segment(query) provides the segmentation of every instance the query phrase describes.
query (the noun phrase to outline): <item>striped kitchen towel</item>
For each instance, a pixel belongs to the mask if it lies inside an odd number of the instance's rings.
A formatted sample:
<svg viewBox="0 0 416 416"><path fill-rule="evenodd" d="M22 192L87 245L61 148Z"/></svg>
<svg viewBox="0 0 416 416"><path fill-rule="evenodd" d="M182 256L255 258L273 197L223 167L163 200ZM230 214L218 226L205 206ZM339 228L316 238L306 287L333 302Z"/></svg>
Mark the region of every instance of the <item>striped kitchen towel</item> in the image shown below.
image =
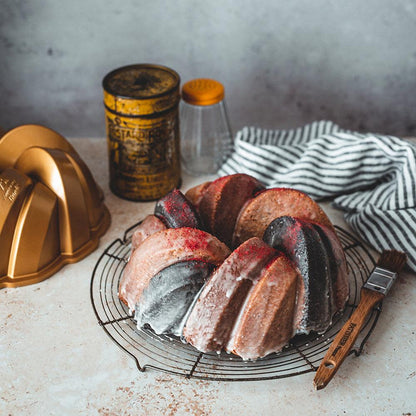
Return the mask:
<svg viewBox="0 0 416 416"><path fill-rule="evenodd" d="M269 130L245 127L236 135L233 152L222 167L218 174L246 173L256 177L268 187L293 187L306 193L316 200L332 198L334 207L344 211L345 219L359 236L379 251L392 248L403 251L408 255L408 266L416 272L416 146L410 142L396 137L374 134L362 134L345 130L328 121L320 121L292 130Z"/></svg>

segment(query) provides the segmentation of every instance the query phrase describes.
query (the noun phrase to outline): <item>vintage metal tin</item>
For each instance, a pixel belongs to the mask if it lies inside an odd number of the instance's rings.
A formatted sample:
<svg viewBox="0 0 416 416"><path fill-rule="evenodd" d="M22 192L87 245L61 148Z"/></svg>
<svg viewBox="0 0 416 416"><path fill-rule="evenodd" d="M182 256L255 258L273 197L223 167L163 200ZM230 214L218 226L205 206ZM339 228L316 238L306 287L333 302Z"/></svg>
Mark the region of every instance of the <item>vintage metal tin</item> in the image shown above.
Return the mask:
<svg viewBox="0 0 416 416"><path fill-rule="evenodd" d="M178 107L180 96L179 90L180 78L176 72L169 68L158 65L146 64L137 64L119 68L104 76L103 82L110 175L110 189L117 195L123 198L136 201L148 201L158 199L180 184L180 157Z"/></svg>

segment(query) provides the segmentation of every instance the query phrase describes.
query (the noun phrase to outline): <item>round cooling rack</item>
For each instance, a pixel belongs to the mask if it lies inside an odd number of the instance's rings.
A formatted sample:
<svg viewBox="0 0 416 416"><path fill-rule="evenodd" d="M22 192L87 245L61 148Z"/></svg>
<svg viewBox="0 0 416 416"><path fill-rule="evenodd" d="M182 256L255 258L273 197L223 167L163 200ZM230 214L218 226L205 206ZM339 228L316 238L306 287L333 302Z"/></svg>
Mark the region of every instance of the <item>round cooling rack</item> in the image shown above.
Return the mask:
<svg viewBox="0 0 416 416"><path fill-rule="evenodd" d="M122 239L117 239L105 249L97 262L92 275L90 290L91 300L98 322L113 341L134 359L140 371L152 369L188 377L211 380L238 381L263 380L290 377L317 370L329 346L338 332L351 315L359 301L361 287L367 279L375 264L373 257L366 247L345 229L335 226L346 255L350 280L350 298L344 312L334 317L332 326L322 335L312 334L305 336L295 336L286 348L279 353L274 353L255 361L245 361L233 354L201 353L175 336L157 335L149 328L137 329L132 315L129 310L119 299L117 294L119 282L130 255L131 247L131 237L136 224L126 231ZM376 324L382 307L378 307L370 314L357 342L358 347L351 352L358 356Z"/></svg>

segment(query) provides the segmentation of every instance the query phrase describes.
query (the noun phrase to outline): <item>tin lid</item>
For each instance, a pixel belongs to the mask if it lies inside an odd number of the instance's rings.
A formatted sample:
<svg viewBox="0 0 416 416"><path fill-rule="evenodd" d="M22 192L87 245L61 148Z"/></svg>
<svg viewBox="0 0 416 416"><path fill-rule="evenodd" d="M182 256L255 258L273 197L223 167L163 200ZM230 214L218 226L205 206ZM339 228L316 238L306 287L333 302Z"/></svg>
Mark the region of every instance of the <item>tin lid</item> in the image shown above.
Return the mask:
<svg viewBox="0 0 416 416"><path fill-rule="evenodd" d="M219 82L215 80L211 79L203 78L199 78L187 82L183 85L182 90L182 96L183 100L190 104L204 106L212 105L217 103L224 99L224 86Z"/></svg>
<svg viewBox="0 0 416 416"><path fill-rule="evenodd" d="M179 89L180 77L174 70L160 65L148 64L136 64L119 68L112 71L105 76L102 83L104 91L104 102L107 108L113 111L128 115L145 115L164 111L176 105L179 99Z"/></svg>

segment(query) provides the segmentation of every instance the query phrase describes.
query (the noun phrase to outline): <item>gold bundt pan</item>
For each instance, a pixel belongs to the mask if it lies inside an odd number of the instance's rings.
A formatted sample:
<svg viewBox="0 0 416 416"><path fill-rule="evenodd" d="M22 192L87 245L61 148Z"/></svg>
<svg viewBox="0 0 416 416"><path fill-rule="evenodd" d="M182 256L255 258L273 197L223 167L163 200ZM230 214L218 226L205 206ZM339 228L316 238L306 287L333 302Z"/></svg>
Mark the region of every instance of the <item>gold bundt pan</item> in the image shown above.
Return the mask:
<svg viewBox="0 0 416 416"><path fill-rule="evenodd" d="M49 128L37 125L24 125L9 131L0 138L0 288L21 286L39 282L49 277L66 264L76 262L90 253L98 246L99 239L106 231L110 224L110 215L104 203L103 193L94 180L88 168L74 149L65 138Z"/></svg>

